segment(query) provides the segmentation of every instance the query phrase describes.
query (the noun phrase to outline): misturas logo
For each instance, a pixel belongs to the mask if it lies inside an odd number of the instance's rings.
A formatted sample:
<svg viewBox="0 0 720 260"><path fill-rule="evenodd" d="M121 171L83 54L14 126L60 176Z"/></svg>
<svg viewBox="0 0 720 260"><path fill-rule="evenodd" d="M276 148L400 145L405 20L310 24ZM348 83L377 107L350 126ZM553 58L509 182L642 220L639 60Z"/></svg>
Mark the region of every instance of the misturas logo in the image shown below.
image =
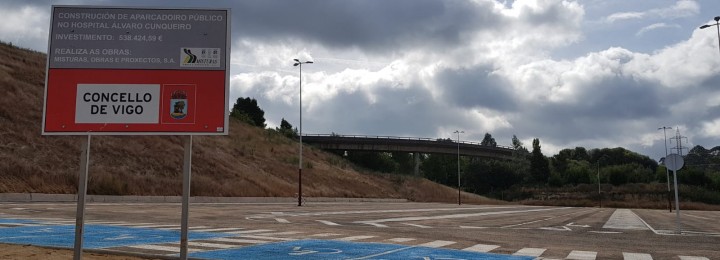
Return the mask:
<svg viewBox="0 0 720 260"><path fill-rule="evenodd" d="M181 61L180 67L220 67L220 48L189 48L185 47L181 49L180 59Z"/></svg>

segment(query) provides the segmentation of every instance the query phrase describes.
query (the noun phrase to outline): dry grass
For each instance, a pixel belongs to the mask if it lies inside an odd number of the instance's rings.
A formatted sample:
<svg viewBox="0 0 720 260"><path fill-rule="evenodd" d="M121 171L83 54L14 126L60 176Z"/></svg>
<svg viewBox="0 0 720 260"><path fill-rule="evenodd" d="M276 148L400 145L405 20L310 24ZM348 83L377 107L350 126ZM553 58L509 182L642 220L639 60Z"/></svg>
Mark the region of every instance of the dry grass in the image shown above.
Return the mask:
<svg viewBox="0 0 720 260"><path fill-rule="evenodd" d="M0 44L0 73L0 144L0 192L76 193L81 137L40 136L44 89L45 55ZM229 136L199 136L194 138L193 149L192 188L192 196L295 196L297 184L297 143L278 134L231 120ZM97 136L92 139L88 194L125 195L180 195L182 186L182 137L170 136ZM344 159L305 145L303 177L303 192L306 196L321 197L405 198L417 201L455 201L457 195L453 189L418 178L361 173L353 169ZM498 203L492 200L466 193L464 201L475 203Z"/></svg>

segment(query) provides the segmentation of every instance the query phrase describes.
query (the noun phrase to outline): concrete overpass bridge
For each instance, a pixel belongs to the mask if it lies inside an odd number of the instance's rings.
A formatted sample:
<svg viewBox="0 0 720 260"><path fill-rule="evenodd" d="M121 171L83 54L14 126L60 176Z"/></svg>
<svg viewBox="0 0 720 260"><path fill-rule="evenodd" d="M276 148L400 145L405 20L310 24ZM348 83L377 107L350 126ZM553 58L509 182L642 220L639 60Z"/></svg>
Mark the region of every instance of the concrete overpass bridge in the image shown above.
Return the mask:
<svg viewBox="0 0 720 260"><path fill-rule="evenodd" d="M349 135L334 135L310 134L308 135L303 135L303 142L313 145L324 150L351 151L394 152L404 152L413 153L415 161L415 174L419 175L420 154L444 154L457 155L458 153L462 156L508 160L512 159L514 150L510 147L504 146L488 146L475 142L458 142L447 139L415 138L407 137L383 136Z"/></svg>

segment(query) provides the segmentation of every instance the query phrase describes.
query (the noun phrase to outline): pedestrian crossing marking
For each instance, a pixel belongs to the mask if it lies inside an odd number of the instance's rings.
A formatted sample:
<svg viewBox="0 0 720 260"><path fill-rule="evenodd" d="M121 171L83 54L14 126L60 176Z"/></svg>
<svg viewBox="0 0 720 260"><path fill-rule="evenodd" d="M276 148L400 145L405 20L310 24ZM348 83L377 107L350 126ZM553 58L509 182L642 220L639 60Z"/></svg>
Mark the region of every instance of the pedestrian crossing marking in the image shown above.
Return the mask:
<svg viewBox="0 0 720 260"><path fill-rule="evenodd" d="M400 243L412 241L417 240L414 238L393 238L391 239L387 239L387 241Z"/></svg>
<svg viewBox="0 0 720 260"><path fill-rule="evenodd" d="M435 240L437 241L434 241L417 245L418 246L428 247L435 248L443 247L449 245L457 243L453 241Z"/></svg>
<svg viewBox="0 0 720 260"><path fill-rule="evenodd" d="M542 255L546 250L545 248L523 248L514 253L513 255L522 256L531 256L538 257Z"/></svg>
<svg viewBox="0 0 720 260"><path fill-rule="evenodd" d="M708 260L710 259L705 257L689 256L680 256L678 257L682 260Z"/></svg>
<svg viewBox="0 0 720 260"><path fill-rule="evenodd" d="M589 251L582 251L574 250L570 252L570 254L564 259L583 260L595 260L597 256L597 252Z"/></svg>
<svg viewBox="0 0 720 260"><path fill-rule="evenodd" d="M652 256L650 254L640 253L629 253L623 252L623 256L624 260L652 260Z"/></svg>
<svg viewBox="0 0 720 260"><path fill-rule="evenodd" d="M481 252L489 252L497 248L499 248L499 246L495 245L480 244L476 244L476 245L464 249L462 249L466 251Z"/></svg>
<svg viewBox="0 0 720 260"><path fill-rule="evenodd" d="M322 237L339 236L343 234L331 233L322 233L318 234L310 235L312 237Z"/></svg>
<svg viewBox="0 0 720 260"><path fill-rule="evenodd" d="M362 240L377 237L375 236L351 236L349 237L339 238L335 240L346 241L351 241Z"/></svg>

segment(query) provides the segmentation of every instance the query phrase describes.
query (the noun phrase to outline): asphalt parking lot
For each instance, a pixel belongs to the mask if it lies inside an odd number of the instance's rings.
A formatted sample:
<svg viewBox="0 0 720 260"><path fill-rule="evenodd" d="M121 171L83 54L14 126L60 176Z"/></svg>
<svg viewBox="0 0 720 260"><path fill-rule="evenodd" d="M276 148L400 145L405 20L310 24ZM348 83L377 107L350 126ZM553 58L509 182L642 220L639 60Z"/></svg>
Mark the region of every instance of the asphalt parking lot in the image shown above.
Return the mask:
<svg viewBox="0 0 720 260"><path fill-rule="evenodd" d="M720 212L708 211L682 211L681 233L676 235L675 214L662 210L557 207L540 207L516 205L483 206L430 203L309 203L301 207L287 203L193 203L190 208L191 250L197 257L222 258L220 253L245 248L262 249L258 246L278 245L289 249L284 254L306 257L301 259L336 259L337 255L328 255L324 258L317 258L318 254L329 254L335 251L310 250L307 246L329 245L340 247L347 252L360 249L386 247L390 250L409 254L418 248L456 249L460 252L486 252L507 255L538 257L551 259L720 259ZM86 223L105 233L118 227L139 228L175 232L179 230L181 205L177 203L88 203L86 210ZM44 228L54 225L74 225L75 203L39 203L0 203L0 243L15 243L1 230ZM101 244L97 249L157 255L172 255L179 252L178 243L160 233L149 233L145 236L159 238L131 244ZM130 235L114 235L111 240L132 240Z"/></svg>

